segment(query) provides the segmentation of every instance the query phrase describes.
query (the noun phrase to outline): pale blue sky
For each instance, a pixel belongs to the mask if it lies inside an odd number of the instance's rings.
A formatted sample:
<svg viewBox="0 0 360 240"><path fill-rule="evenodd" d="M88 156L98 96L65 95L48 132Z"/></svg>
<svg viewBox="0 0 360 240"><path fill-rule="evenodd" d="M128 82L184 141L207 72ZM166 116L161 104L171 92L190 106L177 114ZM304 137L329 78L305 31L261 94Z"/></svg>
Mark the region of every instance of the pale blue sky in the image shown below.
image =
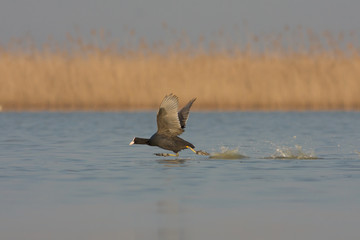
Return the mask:
<svg viewBox="0 0 360 240"><path fill-rule="evenodd" d="M86 35L92 29L104 29L110 32L114 38L119 39L129 36L125 28L131 28L136 30L136 36L145 38L149 40L160 40L165 39L169 32L165 32L162 27L162 23L166 22L170 29L174 29L180 32L184 30L190 37L195 39L201 35L210 36L219 30L224 29L227 34L231 34L235 26L238 26L240 35L245 32L244 21L246 21L250 31L257 34L271 33L282 31L286 25L295 28L299 25L318 31L330 30L335 33L340 31L360 33L360 1L356 0L192 0L91 0L0 0L0 41L4 43L12 37L19 37L29 34L38 42L42 42L50 35L61 41L69 33L75 32L76 28Z"/></svg>

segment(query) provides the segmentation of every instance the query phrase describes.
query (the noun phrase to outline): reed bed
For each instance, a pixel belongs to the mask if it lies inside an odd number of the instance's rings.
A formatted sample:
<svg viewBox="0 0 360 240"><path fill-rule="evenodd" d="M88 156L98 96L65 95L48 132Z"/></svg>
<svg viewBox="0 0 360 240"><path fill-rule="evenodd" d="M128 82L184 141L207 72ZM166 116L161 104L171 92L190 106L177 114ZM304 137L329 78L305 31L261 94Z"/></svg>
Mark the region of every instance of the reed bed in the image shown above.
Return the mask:
<svg viewBox="0 0 360 240"><path fill-rule="evenodd" d="M332 35L327 32L316 34L310 31L302 31L290 40L284 35L275 34L264 36L251 35L243 45L234 42L222 44L206 41L202 38L195 44L183 39L170 44L149 44L144 40L138 39L135 44L120 48L118 42L104 41L100 43L85 43L82 38L69 37L71 44L60 47L60 44L46 44L36 48L31 41L14 41L9 44L0 46L0 107L3 111L22 110L121 110L156 109L165 94L172 93L177 94L184 103L192 97L199 98L193 108L199 110L360 110L360 53L354 34L342 35Z"/></svg>

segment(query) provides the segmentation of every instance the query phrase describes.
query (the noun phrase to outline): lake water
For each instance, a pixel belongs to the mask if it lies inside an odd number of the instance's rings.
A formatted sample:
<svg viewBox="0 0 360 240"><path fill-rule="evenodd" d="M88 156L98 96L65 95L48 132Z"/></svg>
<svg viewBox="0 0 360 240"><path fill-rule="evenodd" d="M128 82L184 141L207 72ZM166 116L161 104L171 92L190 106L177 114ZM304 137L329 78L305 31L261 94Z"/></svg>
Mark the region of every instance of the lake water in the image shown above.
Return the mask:
<svg viewBox="0 0 360 240"><path fill-rule="evenodd" d="M292 113L272 112L191 112L185 134L181 136L195 145L197 150L204 150L218 157L199 156L188 150L181 151L179 157L158 157L153 154L167 152L159 148L141 145L128 145L134 136L149 137L156 131L156 112L84 113L0 113L0 239L8 240L121 239L167 239L272 239L276 240L301 239L358 239L360 235L360 112L296 112ZM227 159L234 154L236 159Z"/></svg>

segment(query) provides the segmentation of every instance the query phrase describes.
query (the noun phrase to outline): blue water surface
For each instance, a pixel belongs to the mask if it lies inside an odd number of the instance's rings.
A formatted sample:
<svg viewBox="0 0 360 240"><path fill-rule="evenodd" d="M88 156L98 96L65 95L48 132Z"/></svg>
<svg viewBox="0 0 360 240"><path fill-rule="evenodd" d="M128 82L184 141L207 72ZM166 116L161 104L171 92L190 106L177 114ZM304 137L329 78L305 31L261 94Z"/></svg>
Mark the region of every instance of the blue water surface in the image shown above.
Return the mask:
<svg viewBox="0 0 360 240"><path fill-rule="evenodd" d="M129 145L133 137L150 137L156 130L156 112L46 112L0 113L0 239L60 239L221 239L357 239L360 234L359 225L360 219L360 112L192 112L185 132L181 136L195 145L197 150L202 150L213 154L234 151L245 158L227 159L196 155L189 150L181 151L179 157L157 157L154 153L168 152L159 148L147 146Z"/></svg>

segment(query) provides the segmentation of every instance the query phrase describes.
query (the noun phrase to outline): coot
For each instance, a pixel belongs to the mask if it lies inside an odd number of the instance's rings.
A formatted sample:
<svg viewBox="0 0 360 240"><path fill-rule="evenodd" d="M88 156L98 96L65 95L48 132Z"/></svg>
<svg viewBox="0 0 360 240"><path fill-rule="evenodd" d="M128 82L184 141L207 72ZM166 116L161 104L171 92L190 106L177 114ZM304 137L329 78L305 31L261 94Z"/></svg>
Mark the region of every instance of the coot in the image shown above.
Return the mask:
<svg viewBox="0 0 360 240"><path fill-rule="evenodd" d="M178 152L182 150L187 148L191 150L195 153L202 155L208 155L201 151L194 151L195 146L191 143L177 136L183 133L189 114L190 109L196 98L191 99L178 113L178 98L175 94L170 94L165 96L160 105L159 110L157 114L157 125L158 129L156 133L152 135L150 139L136 137L131 141L129 145L138 144L146 144L152 146L157 146L164 149L169 150L174 152L176 154L163 153L155 154L161 156L179 156Z"/></svg>

